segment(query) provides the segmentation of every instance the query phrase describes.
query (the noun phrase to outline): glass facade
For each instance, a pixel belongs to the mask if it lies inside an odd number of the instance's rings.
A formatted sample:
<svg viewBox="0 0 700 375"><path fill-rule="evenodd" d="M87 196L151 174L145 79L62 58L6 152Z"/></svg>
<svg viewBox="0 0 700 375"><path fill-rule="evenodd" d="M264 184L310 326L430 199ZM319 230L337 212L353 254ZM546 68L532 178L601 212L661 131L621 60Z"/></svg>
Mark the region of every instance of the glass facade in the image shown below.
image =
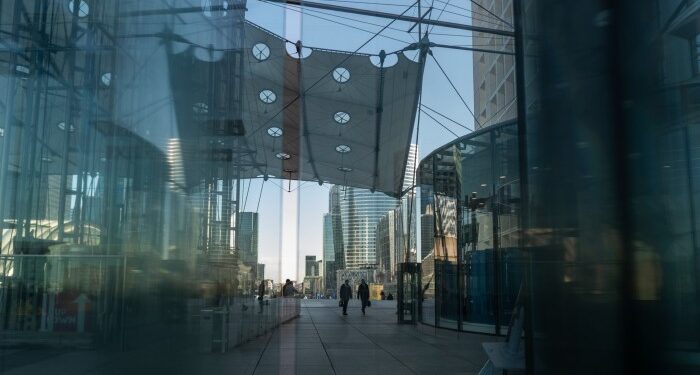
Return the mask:
<svg viewBox="0 0 700 375"><path fill-rule="evenodd" d="M376 268L378 261L376 257L376 228L380 218L399 204L398 200L382 193L372 192L370 190L347 187L334 186L331 190L331 210L333 215L337 212L338 220L331 223L341 227L334 230L334 241L342 241L342 253L344 257L342 264L338 269L349 269ZM343 233L336 237L338 229ZM336 247L336 253L340 250ZM336 262L340 265L336 256Z"/></svg>
<svg viewBox="0 0 700 375"><path fill-rule="evenodd" d="M329 290L336 290L336 279L335 281L336 274L335 251L334 245L333 232L332 217L330 213L328 213L323 215L323 261L325 294Z"/></svg>
<svg viewBox="0 0 700 375"><path fill-rule="evenodd" d="M421 199L421 233L433 241L421 240L423 292L422 322L440 327L487 333L504 333L510 320L514 304L524 280L522 254L519 250L520 181L519 176L517 127L516 121L508 121L458 139L434 152L422 160L419 169L419 183Z"/></svg>
<svg viewBox="0 0 700 375"><path fill-rule="evenodd" d="M519 12L522 32L521 66L525 84L520 88L521 140L525 146L521 169L527 181L523 209L523 245L530 259L529 278L529 370L538 374L624 374L699 373L700 337L698 209L700 89L694 67L697 62L696 45L700 15L697 1L657 0L604 2L532 0L523 2Z"/></svg>
<svg viewBox="0 0 700 375"><path fill-rule="evenodd" d="M248 307L255 304L255 274L258 267L257 212L238 215L241 183L230 162L238 158L216 150L241 147L228 130L207 128L214 117L240 118L240 99L232 86L242 87L239 75L224 83L197 69L200 59L188 58L171 50L202 42L200 33L184 30L197 24L191 17L217 22L224 19L232 33L242 27L242 2L228 1L224 11L186 12L173 24L172 8L155 8L128 1L10 1L0 2L0 312L0 357L11 356L11 360L0 359L0 372L19 369L47 357L51 349L61 353L80 352L95 362L101 354L123 351L150 353L156 347L187 348L193 352L219 350L210 346L196 348L202 338L221 347L233 347L298 314L298 301L273 301L258 313ZM195 89L178 87L177 69L186 69L211 86L211 101L183 104L181 93ZM168 24L192 39L164 42L163 26ZM193 124L222 137L186 134ZM239 46L236 40L214 41L221 48ZM171 355L160 353L150 360L170 363ZM190 153L200 141L207 152ZM230 64L235 65L241 53L232 53ZM16 347L27 352L15 357Z"/></svg>

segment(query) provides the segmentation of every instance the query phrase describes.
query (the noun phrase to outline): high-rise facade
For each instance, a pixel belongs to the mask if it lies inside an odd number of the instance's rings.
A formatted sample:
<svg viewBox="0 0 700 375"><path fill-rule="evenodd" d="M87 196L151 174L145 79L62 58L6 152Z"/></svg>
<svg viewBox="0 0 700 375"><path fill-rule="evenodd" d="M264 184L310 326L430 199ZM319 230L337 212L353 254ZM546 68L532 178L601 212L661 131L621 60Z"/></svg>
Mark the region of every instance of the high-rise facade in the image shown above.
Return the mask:
<svg viewBox="0 0 700 375"><path fill-rule="evenodd" d="M345 259L344 244L341 217L341 207L340 202L342 198L342 186L335 185L330 189L329 196L329 212L331 224L331 228L333 243L334 259L336 270L345 269Z"/></svg>
<svg viewBox="0 0 700 375"><path fill-rule="evenodd" d="M373 193L369 190L347 187L334 186L331 190L331 211L338 215L333 222L334 236L340 228L342 243L342 260L343 266L338 266L338 269L350 269L375 268L377 264L376 253L376 227L379 219L389 211L395 209L399 201L380 193ZM336 263L339 259L339 250L336 246ZM336 244L338 239L334 238Z"/></svg>
<svg viewBox="0 0 700 375"><path fill-rule="evenodd" d="M257 280L264 280L265 278L265 264L258 263L257 266L256 276Z"/></svg>
<svg viewBox="0 0 700 375"><path fill-rule="evenodd" d="M409 192L402 197L398 206L394 209L395 223L395 241L397 249L393 256L392 261L395 264L406 262L416 262L417 244L419 236L420 221L420 207L417 207L416 194Z"/></svg>
<svg viewBox="0 0 700 375"><path fill-rule="evenodd" d="M379 274L381 278L381 282L388 282L394 279L395 269L396 264L395 260L396 252L396 221L395 223L396 214L396 210L391 210L381 217L377 224L376 235L376 252Z"/></svg>
<svg viewBox="0 0 700 375"><path fill-rule="evenodd" d="M335 251L333 234L332 215L328 213L323 215L323 253L324 275L324 282L327 289L335 289L336 282L335 277L336 264L335 259Z"/></svg>
<svg viewBox="0 0 700 375"><path fill-rule="evenodd" d="M500 123L515 118L517 114L516 93L516 80L514 46L513 38L477 32L473 32L473 45L485 46L481 48L506 53L490 53L479 51L473 52L474 102L475 128L477 129ZM490 28L510 28L513 23L513 13L512 0L475 0L472 6L474 12L481 15L473 17L474 26ZM502 21L497 21L487 13L498 16Z"/></svg>
<svg viewBox="0 0 700 375"><path fill-rule="evenodd" d="M238 226L239 234L238 240L239 258L240 263L251 268L255 272L257 271L258 257L258 213L252 212L239 212L239 218L240 222Z"/></svg>
<svg viewBox="0 0 700 375"><path fill-rule="evenodd" d="M416 177L416 170L420 155L419 154L418 144L411 144L409 150L407 162L405 171L403 187L403 191L406 191L412 187L413 185L417 184Z"/></svg>
<svg viewBox="0 0 700 375"><path fill-rule="evenodd" d="M319 276L319 272L318 265L316 260L316 256L306 256L305 259L305 275L306 277L310 277Z"/></svg>

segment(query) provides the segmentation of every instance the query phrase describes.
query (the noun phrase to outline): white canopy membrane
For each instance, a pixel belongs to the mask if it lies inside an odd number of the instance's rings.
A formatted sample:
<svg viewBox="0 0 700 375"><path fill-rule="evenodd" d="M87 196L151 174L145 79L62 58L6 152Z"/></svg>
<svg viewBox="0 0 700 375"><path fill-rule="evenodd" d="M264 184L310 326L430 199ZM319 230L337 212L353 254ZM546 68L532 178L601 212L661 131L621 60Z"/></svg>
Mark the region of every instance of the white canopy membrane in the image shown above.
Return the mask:
<svg viewBox="0 0 700 375"><path fill-rule="evenodd" d="M400 195L416 107L421 65L409 60L401 53L396 54L395 63L392 67L375 66L368 55L317 49L308 49L299 43L293 44L251 23L244 24L243 48L225 51L218 59L202 60L197 56L215 55L200 47L193 46L179 53L169 54L171 84L188 180L194 184L199 178L195 172L203 169L199 162L232 162L242 178L273 177L332 183L370 189L396 196ZM203 157L207 148L218 154ZM288 50L302 52L289 54Z"/></svg>
<svg viewBox="0 0 700 375"><path fill-rule="evenodd" d="M110 162L115 145L109 146L111 137L119 137L129 144L148 144L158 154L147 158L169 162L171 179L186 191L200 185L202 181L217 175L296 179L366 188L398 197L401 192L422 75L422 65L406 58L402 52L379 56L311 48L287 40L244 20L244 2L215 0L173 0L166 2L120 1L118 7L112 1L92 5L77 16L77 41L69 42L72 28L57 30L52 36L52 44L79 46L71 60L67 48L48 55L40 71L48 72L46 85L55 89L39 99L43 130L36 135L43 141L47 161L43 167L51 173L100 172ZM26 55L19 54L15 68L1 66L0 83L7 83L11 68L21 84L33 83L37 69ZM51 8L50 22L72 25L73 14L68 6ZM61 69L68 61L76 67ZM92 144L89 150L81 145Z"/></svg>

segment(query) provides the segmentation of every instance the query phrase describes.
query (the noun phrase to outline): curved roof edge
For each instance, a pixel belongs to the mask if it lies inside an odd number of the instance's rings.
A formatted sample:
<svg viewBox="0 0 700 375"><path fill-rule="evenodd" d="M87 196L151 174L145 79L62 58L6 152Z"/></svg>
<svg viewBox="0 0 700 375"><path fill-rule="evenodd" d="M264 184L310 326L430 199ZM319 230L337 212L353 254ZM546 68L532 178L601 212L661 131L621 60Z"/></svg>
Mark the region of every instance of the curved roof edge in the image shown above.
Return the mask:
<svg viewBox="0 0 700 375"><path fill-rule="evenodd" d="M458 143L487 133L510 125L517 124L518 120L517 117L513 119L508 120L477 130L465 135L455 139L437 148L427 155L421 159L417 167L418 170L426 160L432 157L439 152L443 151L447 148L451 147Z"/></svg>

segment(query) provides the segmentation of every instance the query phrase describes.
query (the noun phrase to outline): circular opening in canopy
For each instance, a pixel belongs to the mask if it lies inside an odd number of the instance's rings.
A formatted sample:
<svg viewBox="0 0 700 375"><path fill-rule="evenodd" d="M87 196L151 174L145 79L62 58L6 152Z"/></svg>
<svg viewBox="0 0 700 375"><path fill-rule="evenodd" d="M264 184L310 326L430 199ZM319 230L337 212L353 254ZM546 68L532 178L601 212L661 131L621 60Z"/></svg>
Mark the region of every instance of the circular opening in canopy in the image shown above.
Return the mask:
<svg viewBox="0 0 700 375"><path fill-rule="evenodd" d="M201 0L202 8L203 13L206 17L211 18L218 15L222 16L226 16L229 8L229 3L225 0L221 2L209 0ZM214 2L220 4L211 4Z"/></svg>
<svg viewBox="0 0 700 375"><path fill-rule="evenodd" d="M287 160L291 158L291 155L287 154L289 153L280 152L275 155L275 157L281 160Z"/></svg>
<svg viewBox="0 0 700 375"><path fill-rule="evenodd" d="M269 127L267 131L268 135L275 138L279 137L283 135L283 131L281 128L277 127Z"/></svg>
<svg viewBox="0 0 700 375"><path fill-rule="evenodd" d="M335 147L336 151L342 154L347 153L349 153L351 150L350 146L342 144Z"/></svg>
<svg viewBox="0 0 700 375"><path fill-rule="evenodd" d="M350 72L347 68L341 67L337 67L333 72L333 78L336 82L340 83L344 83L349 81L350 77Z"/></svg>
<svg viewBox="0 0 700 375"><path fill-rule="evenodd" d="M78 11L78 17L81 18L88 16L90 9L89 10L89 6L86 1L80 0L79 0ZM68 4L68 8L71 14L75 14L74 4L75 2L74 0L70 0Z"/></svg>
<svg viewBox="0 0 700 375"><path fill-rule="evenodd" d="M262 90L259 94L259 98L263 103L270 104L275 102L277 98L276 94L272 91L268 89L264 89L266 90Z"/></svg>
<svg viewBox="0 0 700 375"><path fill-rule="evenodd" d="M298 48L297 44L289 42L285 42L285 47L287 54L291 57L297 59L304 59L308 57L312 54L313 50L309 47L301 46L300 50L296 49Z"/></svg>
<svg viewBox="0 0 700 375"><path fill-rule="evenodd" d="M255 59L259 61L264 61L268 59L270 55L270 49L266 44L262 43L256 43L252 48L252 53Z"/></svg>
<svg viewBox="0 0 700 375"><path fill-rule="evenodd" d="M192 108L194 113L197 114L204 114L208 113L208 106L206 103L198 102L199 103L195 103Z"/></svg>
<svg viewBox="0 0 700 375"><path fill-rule="evenodd" d="M101 82L106 86L110 86L112 77L112 74L108 72L109 73L104 73L101 77Z"/></svg>
<svg viewBox="0 0 700 375"><path fill-rule="evenodd" d="M349 113L341 111L334 113L334 121L342 125L346 124L350 121L351 117Z"/></svg>
<svg viewBox="0 0 700 375"><path fill-rule="evenodd" d="M57 125L58 129L62 131L65 131L66 129L66 123L64 122L59 122ZM69 127L69 132L73 133L74 131L75 133L75 126L71 124Z"/></svg>
<svg viewBox="0 0 700 375"><path fill-rule="evenodd" d="M15 70L19 73L26 75L30 75L30 71L29 67L22 65L16 65L15 68Z"/></svg>
<svg viewBox="0 0 700 375"><path fill-rule="evenodd" d="M397 54L389 54L385 56L385 58L384 62L382 65L381 58L377 55L373 55L369 57L371 63L376 67L381 67L386 68L391 67L397 64L399 60Z"/></svg>

